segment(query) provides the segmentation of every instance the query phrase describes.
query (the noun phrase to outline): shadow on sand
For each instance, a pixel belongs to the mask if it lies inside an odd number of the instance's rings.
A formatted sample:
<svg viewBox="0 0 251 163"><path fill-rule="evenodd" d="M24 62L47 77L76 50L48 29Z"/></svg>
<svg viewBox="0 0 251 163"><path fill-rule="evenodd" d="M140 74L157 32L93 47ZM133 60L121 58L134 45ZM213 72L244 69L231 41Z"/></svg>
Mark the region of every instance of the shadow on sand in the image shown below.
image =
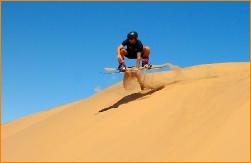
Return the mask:
<svg viewBox="0 0 251 163"><path fill-rule="evenodd" d="M128 95L124 97L114 104L113 105L106 108L104 108L98 112L102 112L107 111L114 108L118 108L120 105L128 103L135 100L151 94L153 94L153 93L158 91L164 88L164 86L161 87L147 91L146 93L138 92L140 93L135 93Z"/></svg>

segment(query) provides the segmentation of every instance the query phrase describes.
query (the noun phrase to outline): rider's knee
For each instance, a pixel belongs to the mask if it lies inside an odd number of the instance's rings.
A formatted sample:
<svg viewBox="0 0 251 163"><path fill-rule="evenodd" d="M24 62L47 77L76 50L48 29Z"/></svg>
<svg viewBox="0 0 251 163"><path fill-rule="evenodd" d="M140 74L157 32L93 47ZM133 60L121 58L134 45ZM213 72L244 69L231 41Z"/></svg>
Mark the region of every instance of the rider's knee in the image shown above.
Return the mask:
<svg viewBox="0 0 251 163"><path fill-rule="evenodd" d="M120 50L120 52L122 55L126 55L127 54L127 50L123 48Z"/></svg>
<svg viewBox="0 0 251 163"><path fill-rule="evenodd" d="M145 46L143 49L143 51L148 52L150 52L150 47L149 46Z"/></svg>

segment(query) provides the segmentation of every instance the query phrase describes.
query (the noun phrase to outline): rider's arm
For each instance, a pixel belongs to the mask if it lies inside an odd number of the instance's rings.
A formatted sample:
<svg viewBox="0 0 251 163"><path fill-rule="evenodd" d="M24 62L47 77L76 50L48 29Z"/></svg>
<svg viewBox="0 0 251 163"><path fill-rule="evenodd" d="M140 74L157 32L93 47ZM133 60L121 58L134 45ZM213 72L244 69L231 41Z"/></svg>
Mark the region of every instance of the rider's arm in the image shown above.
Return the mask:
<svg viewBox="0 0 251 163"><path fill-rule="evenodd" d="M141 57L141 53L143 52L138 52L137 54L136 67L137 68L139 68Z"/></svg>
<svg viewBox="0 0 251 163"><path fill-rule="evenodd" d="M117 51L117 58L120 60L122 60L120 52L121 50L124 46L121 44L117 47L116 53Z"/></svg>

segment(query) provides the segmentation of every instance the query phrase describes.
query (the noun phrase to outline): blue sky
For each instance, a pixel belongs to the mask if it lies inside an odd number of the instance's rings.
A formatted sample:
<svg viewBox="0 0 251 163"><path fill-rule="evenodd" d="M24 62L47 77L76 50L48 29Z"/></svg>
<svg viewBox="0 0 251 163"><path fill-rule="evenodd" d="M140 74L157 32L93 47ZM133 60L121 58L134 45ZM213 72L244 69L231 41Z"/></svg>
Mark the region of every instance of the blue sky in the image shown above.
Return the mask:
<svg viewBox="0 0 251 163"><path fill-rule="evenodd" d="M96 93L94 88L104 89L122 80L122 74L110 75L100 73L104 67L117 67L116 55L115 51L117 47L126 37L127 33L133 30L137 31L143 44L151 47L150 62L153 64L170 63L184 68L189 66L212 63L227 62L250 62L250 50L249 2L2 2L2 123L3 123L58 106L89 97ZM133 66L136 61L126 59L127 65Z"/></svg>

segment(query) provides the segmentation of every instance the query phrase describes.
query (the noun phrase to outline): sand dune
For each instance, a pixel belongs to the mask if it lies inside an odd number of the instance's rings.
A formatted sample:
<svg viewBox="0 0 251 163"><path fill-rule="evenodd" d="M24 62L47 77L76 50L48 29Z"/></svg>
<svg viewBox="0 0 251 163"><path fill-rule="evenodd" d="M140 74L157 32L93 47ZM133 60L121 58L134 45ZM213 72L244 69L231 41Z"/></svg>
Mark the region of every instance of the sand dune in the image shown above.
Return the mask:
<svg viewBox="0 0 251 163"><path fill-rule="evenodd" d="M201 65L184 68L176 68L170 71L156 72L142 75L145 84L157 89L141 91L136 82L132 83L130 89L125 90L121 82L99 92L88 98L19 119L2 125L2 161L104 161L162 161L169 162L180 161L224 161L228 162L232 161L239 162L250 161L250 62L245 63L224 63Z"/></svg>

